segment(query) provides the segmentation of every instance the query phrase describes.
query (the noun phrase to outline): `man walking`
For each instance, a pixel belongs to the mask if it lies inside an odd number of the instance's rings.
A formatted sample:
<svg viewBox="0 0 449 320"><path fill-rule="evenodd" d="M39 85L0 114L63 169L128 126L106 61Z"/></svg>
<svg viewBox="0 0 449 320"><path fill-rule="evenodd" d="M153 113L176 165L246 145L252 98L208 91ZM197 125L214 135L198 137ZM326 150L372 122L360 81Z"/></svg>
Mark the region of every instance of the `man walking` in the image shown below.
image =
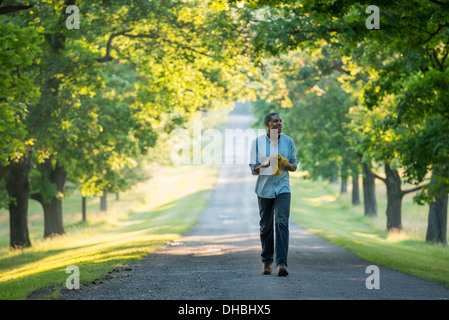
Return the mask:
<svg viewBox="0 0 449 320"><path fill-rule="evenodd" d="M296 171L298 161L296 157L296 151L293 139L281 133L283 126L281 117L276 113L270 113L265 116L264 121L267 129L267 133L256 138L252 143L250 157L250 166L253 175L258 175L255 190L258 197L258 201L260 218L260 237L262 249L261 256L263 265L262 270L262 274L272 274L273 254L276 253L276 262L278 276L288 276L287 261L289 238L289 222L291 195L290 190L289 171Z"/></svg>

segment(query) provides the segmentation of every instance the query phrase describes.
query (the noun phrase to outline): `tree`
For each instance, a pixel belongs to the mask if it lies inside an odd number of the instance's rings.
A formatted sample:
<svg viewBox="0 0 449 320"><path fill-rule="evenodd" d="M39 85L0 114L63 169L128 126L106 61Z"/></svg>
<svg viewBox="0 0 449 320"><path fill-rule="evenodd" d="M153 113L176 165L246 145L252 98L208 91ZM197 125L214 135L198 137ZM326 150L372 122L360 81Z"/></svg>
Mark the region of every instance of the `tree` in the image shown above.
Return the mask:
<svg viewBox="0 0 449 320"><path fill-rule="evenodd" d="M41 18L32 22L36 28L40 29L45 42L41 44L43 58L40 65L41 71L40 83L41 93L39 102L32 107L26 119L27 127L30 135L35 141L34 150L37 168L41 172L35 182L32 198L36 200L42 205L44 212L44 238L65 233L63 225L62 210L62 199L69 167L75 163L76 157L73 157L72 149L68 148L73 140L77 138L76 134L71 136L72 131L68 130L82 107L79 97L92 93L100 84L98 72L99 68L95 66L96 62L90 57L90 50L83 45L82 40L70 33L69 29L65 27L66 18L65 7L69 5L74 5L75 1L68 0L63 4L56 4L50 5L46 3L37 4L33 7Z"/></svg>
<svg viewBox="0 0 449 320"><path fill-rule="evenodd" d="M324 44L322 48L315 50L294 51L271 60L270 64L276 64L276 67L271 67L262 83L263 89L254 105L256 113L259 119L263 119L264 114L281 110L286 126L286 132L300 144L297 152L303 169L308 171L313 178L323 177L332 179L338 174L341 178L341 193L347 192L347 180L349 175L353 175L353 205L359 204L358 191L358 163L357 158L351 149L348 141L346 125L349 121L347 117L349 109L353 103L351 96L342 89L337 79L340 73L333 68L338 62L338 58L332 56Z"/></svg>
<svg viewBox="0 0 449 320"><path fill-rule="evenodd" d="M9 204L10 220L10 247L15 248L31 247L31 242L29 238L28 225L28 197L31 191L31 187L28 175L31 168L31 156L27 154L20 159L13 162L9 167L9 171L6 177L6 188L10 198Z"/></svg>
<svg viewBox="0 0 449 320"><path fill-rule="evenodd" d="M0 189L0 205L9 207L10 215L10 246L15 248L30 246L31 244L28 233L27 222L27 201L30 190L28 174L31 165L30 150L34 141L27 136L27 130L24 121L31 105L39 98L38 87L34 79L36 74L36 62L39 58L38 41L40 40L36 30L19 24L21 21L13 21L18 24L13 24L10 16L0 16L0 34L2 49L0 53L0 81L2 85L0 89L0 183L4 178L6 182L6 192Z"/></svg>
<svg viewBox="0 0 449 320"><path fill-rule="evenodd" d="M398 156L398 148L401 144L402 139L410 134L408 128L402 127L394 128L390 123L395 120L394 113L390 111L394 106L394 101L384 101L384 106L369 110L361 106L350 109L350 116L352 120L350 126L353 133L353 148L357 151L364 155L362 162L368 167L368 163L383 163L385 175L385 177L380 176L372 172L370 168L364 168L370 177L374 177L384 182L387 188L387 207L386 211L387 219L387 230L392 231L398 231L402 230L401 208L403 196L407 194L420 190L423 186L420 186L406 190L402 190L402 179L398 171L400 164Z"/></svg>
<svg viewBox="0 0 449 320"><path fill-rule="evenodd" d="M42 204L45 214L45 237L64 233L62 218L62 203L65 181L69 179L78 181L82 186L87 185L119 190L125 186L119 172L134 162L137 156L153 145L157 135L152 128L164 112L173 111L188 115L202 109L216 107L241 95L245 90L235 84L246 82L251 68L251 62L244 50L249 50L238 30L243 23L235 19L232 11L217 10L200 1L135 1L124 4L120 1L103 2L66 0L63 4L51 1L30 1L33 10L14 10L14 18L7 17L37 31L39 38L36 44L42 54L32 79L40 88L39 101L30 105L23 119L23 140L33 142L25 154L34 159L36 166L32 173L33 187L32 197ZM80 30L65 28L67 6L76 4L81 11L90 13L82 16ZM120 76L122 83L114 83L115 71L110 65L117 64L124 65L127 75ZM15 153L23 166L13 172L28 177L30 171L23 155ZM27 194L16 201L28 201ZM24 150L23 141L17 143ZM25 211L27 205L19 204ZM13 144L6 147L14 150ZM28 190L23 182L23 191ZM12 121L19 119L17 114Z"/></svg>
<svg viewBox="0 0 449 320"><path fill-rule="evenodd" d="M432 243L446 244L447 214L447 200L449 171L447 167L447 152L449 145L449 141L447 105L447 91L449 80L447 70L443 72L430 68L425 75L420 73L411 79L404 99L398 108L398 123L408 123L413 129L412 134L405 136L401 144L401 162L405 167L405 175L409 180L415 177L420 181L429 180L427 172L431 171L430 183L425 186L422 191L415 199L420 204L429 203L429 220L426 241Z"/></svg>
<svg viewBox="0 0 449 320"><path fill-rule="evenodd" d="M361 104L370 109L380 107L384 104L383 100L394 97L397 108L391 110L392 114L397 116L401 113L415 113L413 105L407 98L411 93L419 103L425 102L430 110L427 114L437 118L445 113L442 109L432 103L429 97L445 97L441 86L434 86L431 91L421 90L413 91L413 80L417 75L425 78L429 84L439 82L444 87L447 83L446 77L448 48L447 35L449 25L448 4L441 1L414 1L406 3L392 2L379 2L381 25L380 30L370 31L365 25L367 3L360 1L281 1L249 0L249 9L268 7L265 18L255 28L258 34L254 39L261 49L273 52L294 49L315 43L318 38L325 39L351 60L351 64L343 64L342 69L353 75L363 74L365 69L371 69L369 76L363 87L364 98ZM415 167L425 168L431 166L441 167L446 161L441 162L438 152L432 152L426 156L414 152L414 157L402 156L396 153L395 157L405 168L405 173L410 182L421 182L422 173L410 168ZM391 126L400 125L403 132L410 132L408 127L424 119L419 117L410 123L405 122L404 118L398 117L403 123L390 122ZM438 150L446 142L434 138L431 149ZM437 187L447 193L448 183L430 185L426 190ZM448 127L443 121L439 121L441 131ZM271 36L281 32L282 36L277 38ZM413 151L408 148L404 155L408 155ZM414 159L418 158L426 162L417 163ZM398 148L395 152L399 153L405 150ZM389 174L395 171L387 169ZM327 29L327 34L322 33Z"/></svg>

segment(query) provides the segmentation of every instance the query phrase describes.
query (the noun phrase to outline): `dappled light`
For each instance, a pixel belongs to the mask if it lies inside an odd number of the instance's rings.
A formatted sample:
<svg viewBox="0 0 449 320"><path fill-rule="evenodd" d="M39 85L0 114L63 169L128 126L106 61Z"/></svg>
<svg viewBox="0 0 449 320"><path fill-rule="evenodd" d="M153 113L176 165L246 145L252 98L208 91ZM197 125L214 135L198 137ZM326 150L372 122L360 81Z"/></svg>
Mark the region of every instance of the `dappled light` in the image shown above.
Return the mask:
<svg viewBox="0 0 449 320"><path fill-rule="evenodd" d="M308 205L319 206L325 205L331 203L337 199L338 198L334 195L322 195L324 196L309 198L307 200Z"/></svg>
<svg viewBox="0 0 449 320"><path fill-rule="evenodd" d="M402 2L388 0L369 5L366 1L218 0L49 1L0 1L0 289L0 299L246 299L251 300L449 298L449 251L447 246L449 181L449 89L449 8L446 0Z"/></svg>

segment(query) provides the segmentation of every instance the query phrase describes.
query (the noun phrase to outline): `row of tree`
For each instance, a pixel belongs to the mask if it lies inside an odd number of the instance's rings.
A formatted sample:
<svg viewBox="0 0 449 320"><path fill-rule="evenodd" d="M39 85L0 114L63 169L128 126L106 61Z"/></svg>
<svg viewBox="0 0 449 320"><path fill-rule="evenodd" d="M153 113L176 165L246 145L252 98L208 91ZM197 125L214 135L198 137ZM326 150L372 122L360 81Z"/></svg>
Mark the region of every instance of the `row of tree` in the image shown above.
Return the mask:
<svg viewBox="0 0 449 320"><path fill-rule="evenodd" d="M27 226L27 205L30 197L42 203L45 214L45 237L64 233L61 202L67 181L71 181L81 189L83 196L124 189L133 182L127 176L139 156L154 146L159 130L170 130L187 119L194 112L222 105L246 93L246 81L255 81L254 64L262 69L263 92L259 95L257 113L284 106L289 114L287 128L298 128L292 135L303 143L298 155L309 171L333 179L338 175L342 178L343 191L348 176L358 177L361 162L364 175L364 192L367 214L376 213L373 180L377 177L386 183L388 196L387 230L402 230L400 203L404 194L421 188L417 201L430 203L428 242L446 243L449 129L448 103L449 4L438 0L417 0L404 3L379 1L325 0L229 0L121 1L65 0L60 3L50 0L19 1L0 1L0 81L0 203L10 209L11 247L31 246ZM368 28L367 18L374 20L366 10L374 4L379 10L379 30ZM385 177L373 174L372 165L384 167ZM418 186L409 190L402 190L402 180ZM79 19L79 29L67 27ZM67 13L67 6L76 6L77 10ZM280 56L275 62L263 58Z"/></svg>
<svg viewBox="0 0 449 320"><path fill-rule="evenodd" d="M420 190L415 199L418 203L430 203L427 242L446 244L449 168L448 164L449 130L449 6L449 2L420 0L405 2L384 1L312 0L294 1L282 0L274 1L254 0L245 2L245 10L253 14L254 43L258 51L277 57L266 62L264 77L266 81L255 104L257 112L266 112L284 107L286 128L300 145L298 155L306 169L313 174L334 179L339 169L343 187L349 174L355 178L363 171L363 179L366 214L375 214L374 178L382 180L387 187L387 230L392 231L402 230L401 215L401 202L405 194ZM377 19L379 29L368 28L371 19ZM384 167L384 174L375 174L373 167ZM370 5L376 5L379 15L368 10ZM403 190L403 182L415 185L407 190Z"/></svg>
<svg viewBox="0 0 449 320"><path fill-rule="evenodd" d="M237 18L232 10L201 1L173 1L155 0L119 1L67 0L63 1L44 0L0 1L0 170L0 203L10 210L10 246L14 248L31 246L27 219L29 198L36 200L42 205L44 213L44 238L64 233L62 205L66 185L68 180L81 189L83 197L123 190L134 183L129 174L137 164L138 157L154 146L159 130L168 130L186 120L198 110L206 110L226 104L244 94L246 81L252 67L247 41L244 37L246 24Z"/></svg>

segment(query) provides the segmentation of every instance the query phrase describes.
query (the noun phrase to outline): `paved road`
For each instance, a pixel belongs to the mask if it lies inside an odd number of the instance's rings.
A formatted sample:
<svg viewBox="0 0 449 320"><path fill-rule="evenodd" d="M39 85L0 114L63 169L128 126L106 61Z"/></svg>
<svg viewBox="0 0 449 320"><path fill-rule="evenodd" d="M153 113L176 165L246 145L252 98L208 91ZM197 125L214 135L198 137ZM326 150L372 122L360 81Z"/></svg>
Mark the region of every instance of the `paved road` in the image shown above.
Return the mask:
<svg viewBox="0 0 449 320"><path fill-rule="evenodd" d="M79 290L64 293L61 299L156 299L219 300L338 299L449 299L449 289L431 283L423 280L388 269L380 267L380 289L368 290L365 283L367 276L366 267L373 264L343 249L315 236L290 222L289 276L283 277L261 275L260 248L258 229L258 212L254 186L256 177L251 175L247 165L223 165L218 180L216 189L208 206L201 216L198 224L186 235L177 241L150 254L146 257L129 265L130 270L121 272L117 278L105 280L100 284L83 287ZM252 122L249 116L232 113L230 117L229 128L248 128Z"/></svg>

